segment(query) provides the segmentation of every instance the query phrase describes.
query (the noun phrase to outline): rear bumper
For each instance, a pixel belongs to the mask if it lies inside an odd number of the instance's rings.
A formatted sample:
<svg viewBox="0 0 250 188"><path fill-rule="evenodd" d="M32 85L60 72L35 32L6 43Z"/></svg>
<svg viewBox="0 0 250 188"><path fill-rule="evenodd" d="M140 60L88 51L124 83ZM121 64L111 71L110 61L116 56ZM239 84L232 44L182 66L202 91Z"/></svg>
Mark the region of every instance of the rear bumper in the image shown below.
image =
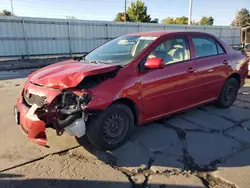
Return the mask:
<svg viewBox="0 0 250 188"><path fill-rule="evenodd" d="M18 119L17 117L17 123L21 131L32 141L40 145L45 146L47 143L47 138L45 132L46 126L45 128L45 123L41 120L39 119L35 113L37 107L38 106L34 105L30 108L28 108L22 103L22 99L20 97L17 102L17 106L15 107L19 110L15 110L15 114L19 112L19 115L16 116L20 118Z"/></svg>

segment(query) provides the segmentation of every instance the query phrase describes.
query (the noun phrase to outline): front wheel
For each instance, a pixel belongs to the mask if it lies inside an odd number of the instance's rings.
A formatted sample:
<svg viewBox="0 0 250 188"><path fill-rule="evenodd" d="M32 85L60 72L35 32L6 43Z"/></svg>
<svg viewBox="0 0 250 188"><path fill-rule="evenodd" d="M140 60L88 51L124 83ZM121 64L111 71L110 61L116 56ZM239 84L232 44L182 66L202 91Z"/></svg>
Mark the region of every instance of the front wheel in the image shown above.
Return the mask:
<svg viewBox="0 0 250 188"><path fill-rule="evenodd" d="M239 83L238 82L235 78L231 77L233 78L229 78L225 83L222 89L219 97L217 101L216 102L217 106L221 107L222 108L229 108L234 102L236 100L239 87Z"/></svg>
<svg viewBox="0 0 250 188"><path fill-rule="evenodd" d="M105 150L111 150L116 148L122 145L126 141L132 130L134 126L134 119L133 114L129 107L123 104L114 104L109 107L102 113L99 116L95 117L90 117L90 118L87 123L87 134L88 138L92 144L100 149Z"/></svg>

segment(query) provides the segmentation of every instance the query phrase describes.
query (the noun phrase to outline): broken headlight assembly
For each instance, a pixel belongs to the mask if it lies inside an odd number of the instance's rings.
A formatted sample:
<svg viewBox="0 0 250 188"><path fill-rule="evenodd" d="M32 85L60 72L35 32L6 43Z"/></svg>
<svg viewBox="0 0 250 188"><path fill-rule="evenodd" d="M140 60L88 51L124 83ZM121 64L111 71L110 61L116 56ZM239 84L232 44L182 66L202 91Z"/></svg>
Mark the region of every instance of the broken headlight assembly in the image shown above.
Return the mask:
<svg viewBox="0 0 250 188"><path fill-rule="evenodd" d="M71 135L75 135L78 137L82 137L85 133L85 116L84 111L85 107L89 102L92 98L91 95L86 92L80 92L80 96L74 92L70 90L66 90L68 91L64 91L60 94L48 105L44 106L37 111L37 113L38 117L46 123L46 127L50 127L56 129L57 133L57 135L62 135L62 134L66 129Z"/></svg>

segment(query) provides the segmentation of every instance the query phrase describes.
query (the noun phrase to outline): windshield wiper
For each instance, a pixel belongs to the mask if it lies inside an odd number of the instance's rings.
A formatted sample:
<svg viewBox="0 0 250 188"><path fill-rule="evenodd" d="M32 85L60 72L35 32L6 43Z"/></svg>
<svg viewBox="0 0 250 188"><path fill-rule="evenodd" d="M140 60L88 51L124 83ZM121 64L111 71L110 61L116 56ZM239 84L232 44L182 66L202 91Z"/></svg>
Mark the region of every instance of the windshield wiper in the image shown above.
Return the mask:
<svg viewBox="0 0 250 188"><path fill-rule="evenodd" d="M108 62L97 60L91 60L87 62L90 62L88 63L99 64L110 64Z"/></svg>
<svg viewBox="0 0 250 188"><path fill-rule="evenodd" d="M97 60L86 60L84 61L89 63L96 64L119 64L119 61L116 62L112 60L103 61Z"/></svg>
<svg viewBox="0 0 250 188"><path fill-rule="evenodd" d="M80 61L84 61L85 60L85 56L88 54L83 54L85 55L77 56L73 57L74 60Z"/></svg>
<svg viewBox="0 0 250 188"><path fill-rule="evenodd" d="M101 64L101 62L97 60L91 60L88 62L95 64Z"/></svg>

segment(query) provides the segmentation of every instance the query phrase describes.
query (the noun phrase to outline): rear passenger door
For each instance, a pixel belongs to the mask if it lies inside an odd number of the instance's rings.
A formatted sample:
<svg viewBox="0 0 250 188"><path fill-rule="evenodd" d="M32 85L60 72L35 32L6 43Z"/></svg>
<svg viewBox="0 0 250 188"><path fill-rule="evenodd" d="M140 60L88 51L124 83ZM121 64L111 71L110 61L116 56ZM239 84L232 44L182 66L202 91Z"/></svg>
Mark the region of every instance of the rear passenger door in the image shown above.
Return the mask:
<svg viewBox="0 0 250 188"><path fill-rule="evenodd" d="M195 66L198 72L198 83L200 86L200 92L201 96L198 98L202 101L211 100L217 98L220 92L222 86L231 68L230 68L228 56L220 43L212 37L208 36L191 36L191 39L194 51Z"/></svg>

